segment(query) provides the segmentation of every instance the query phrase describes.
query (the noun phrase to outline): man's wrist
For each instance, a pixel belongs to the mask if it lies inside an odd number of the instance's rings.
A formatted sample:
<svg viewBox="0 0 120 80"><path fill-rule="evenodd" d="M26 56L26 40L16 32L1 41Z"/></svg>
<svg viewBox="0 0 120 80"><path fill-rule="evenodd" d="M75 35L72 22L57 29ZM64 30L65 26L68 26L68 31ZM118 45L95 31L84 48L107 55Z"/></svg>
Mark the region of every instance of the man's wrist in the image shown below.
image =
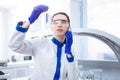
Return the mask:
<svg viewBox="0 0 120 80"><path fill-rule="evenodd" d="M67 54L66 57L68 61L69 62L73 62L74 60L74 56L71 54Z"/></svg>
<svg viewBox="0 0 120 80"><path fill-rule="evenodd" d="M16 30L24 33L28 31L29 26L25 28L26 27L21 27L25 24L24 23L23 21L19 21L21 22L18 22L16 26ZM27 22L25 22L25 23L26 23Z"/></svg>
<svg viewBox="0 0 120 80"><path fill-rule="evenodd" d="M69 58L73 56L70 54L65 55Z"/></svg>
<svg viewBox="0 0 120 80"><path fill-rule="evenodd" d="M28 28L30 25L30 21L28 20L29 21L25 21L21 27L24 28Z"/></svg>

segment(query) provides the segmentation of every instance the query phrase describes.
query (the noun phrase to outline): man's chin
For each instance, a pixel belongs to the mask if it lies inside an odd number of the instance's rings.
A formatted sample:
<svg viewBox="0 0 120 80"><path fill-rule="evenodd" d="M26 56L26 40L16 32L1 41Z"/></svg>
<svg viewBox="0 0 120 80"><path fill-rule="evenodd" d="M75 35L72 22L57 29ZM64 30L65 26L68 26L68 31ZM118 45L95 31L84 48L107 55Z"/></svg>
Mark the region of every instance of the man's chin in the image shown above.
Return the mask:
<svg viewBox="0 0 120 80"><path fill-rule="evenodd" d="M59 33L55 35L59 36L64 36L64 34L62 33Z"/></svg>

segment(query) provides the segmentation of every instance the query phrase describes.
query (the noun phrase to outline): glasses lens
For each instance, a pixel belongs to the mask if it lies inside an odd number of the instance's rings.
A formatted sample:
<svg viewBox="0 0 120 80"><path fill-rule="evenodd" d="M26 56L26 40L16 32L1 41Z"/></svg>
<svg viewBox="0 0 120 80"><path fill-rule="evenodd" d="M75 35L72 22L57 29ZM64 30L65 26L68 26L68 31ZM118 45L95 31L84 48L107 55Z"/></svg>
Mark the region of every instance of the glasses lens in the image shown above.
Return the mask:
<svg viewBox="0 0 120 80"><path fill-rule="evenodd" d="M52 24L57 24L61 23L62 24L66 24L70 23L66 20L54 20L53 19Z"/></svg>

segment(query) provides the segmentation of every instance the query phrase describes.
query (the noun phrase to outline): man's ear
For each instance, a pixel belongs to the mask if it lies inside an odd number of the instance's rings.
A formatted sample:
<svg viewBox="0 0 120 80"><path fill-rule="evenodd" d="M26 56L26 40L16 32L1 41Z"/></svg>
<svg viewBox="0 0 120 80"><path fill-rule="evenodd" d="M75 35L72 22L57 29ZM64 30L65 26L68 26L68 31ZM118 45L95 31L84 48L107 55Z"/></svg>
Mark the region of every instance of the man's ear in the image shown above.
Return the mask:
<svg viewBox="0 0 120 80"><path fill-rule="evenodd" d="M68 31L70 27L70 26L69 24L68 27Z"/></svg>

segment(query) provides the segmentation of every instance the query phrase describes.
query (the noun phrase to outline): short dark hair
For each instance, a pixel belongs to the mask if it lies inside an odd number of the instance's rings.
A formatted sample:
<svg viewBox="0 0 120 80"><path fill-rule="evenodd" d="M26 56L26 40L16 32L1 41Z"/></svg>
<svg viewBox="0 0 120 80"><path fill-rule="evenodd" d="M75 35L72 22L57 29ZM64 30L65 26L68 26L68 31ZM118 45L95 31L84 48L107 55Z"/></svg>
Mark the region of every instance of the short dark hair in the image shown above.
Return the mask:
<svg viewBox="0 0 120 80"><path fill-rule="evenodd" d="M54 16L58 15L59 14L65 15L67 18L69 23L70 21L70 19L68 15L64 12L58 12L56 13L52 16L51 21L53 21Z"/></svg>

